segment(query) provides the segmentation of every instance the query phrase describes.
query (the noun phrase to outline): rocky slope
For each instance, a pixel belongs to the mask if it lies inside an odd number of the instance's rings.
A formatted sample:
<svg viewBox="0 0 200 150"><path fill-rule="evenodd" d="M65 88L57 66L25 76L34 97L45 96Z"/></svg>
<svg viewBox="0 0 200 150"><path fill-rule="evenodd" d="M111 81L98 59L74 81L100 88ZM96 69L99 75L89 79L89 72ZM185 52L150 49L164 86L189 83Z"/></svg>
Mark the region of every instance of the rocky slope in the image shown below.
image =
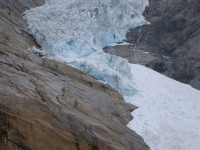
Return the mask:
<svg viewBox="0 0 200 150"><path fill-rule="evenodd" d="M144 13L145 18L152 24L130 31L127 35L127 42L137 44L137 51L138 59L139 63L143 64L170 77L182 82L191 84L194 88L200 89L200 24L200 1L198 0L149 0L150 4ZM138 62L134 58L134 53L133 48L129 51L128 57L129 61ZM122 56L124 52L123 48L120 52L119 48L113 48L118 49L116 53L114 49L111 53ZM143 51L148 52L144 55ZM111 52L108 49L107 52Z"/></svg>
<svg viewBox="0 0 200 150"><path fill-rule="evenodd" d="M106 85L100 83L87 74L64 64L38 56L26 50L33 46L38 46L32 37L27 32L26 23L22 18L22 14L25 9L43 4L42 0L19 1L5 0L1 0L0 5L0 96L0 150L115 150L145 150L149 149L142 139L132 131L125 126L132 118L131 113L136 107L132 105L125 103L122 97L115 91Z"/></svg>

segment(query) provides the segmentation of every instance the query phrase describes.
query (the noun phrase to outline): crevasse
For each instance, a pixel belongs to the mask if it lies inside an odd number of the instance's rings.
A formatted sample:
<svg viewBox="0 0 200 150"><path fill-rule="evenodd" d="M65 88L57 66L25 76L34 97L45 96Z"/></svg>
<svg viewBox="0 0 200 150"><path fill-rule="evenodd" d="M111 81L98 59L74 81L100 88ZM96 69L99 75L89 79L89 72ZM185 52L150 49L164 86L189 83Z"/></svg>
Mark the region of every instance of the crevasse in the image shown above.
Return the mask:
<svg viewBox="0 0 200 150"><path fill-rule="evenodd" d="M143 25L147 23L142 15L145 7L148 3L148 0L71 0L46 0L44 5L40 7L29 9L25 14L25 19L27 19L30 31L42 47L42 51L46 53L49 58L55 59L61 61L85 71L89 73L99 80L104 81L124 95L133 95L135 91L134 86L131 80L131 69L128 61L119 57L104 53L102 49L104 47L123 40L128 30Z"/></svg>

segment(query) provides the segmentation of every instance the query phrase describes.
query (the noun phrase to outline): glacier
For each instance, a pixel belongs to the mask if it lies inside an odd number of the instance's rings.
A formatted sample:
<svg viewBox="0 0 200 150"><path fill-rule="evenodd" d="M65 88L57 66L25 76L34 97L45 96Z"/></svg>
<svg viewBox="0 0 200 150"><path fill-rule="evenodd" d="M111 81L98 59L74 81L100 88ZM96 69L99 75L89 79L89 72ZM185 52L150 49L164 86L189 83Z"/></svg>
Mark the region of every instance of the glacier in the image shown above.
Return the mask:
<svg viewBox="0 0 200 150"><path fill-rule="evenodd" d="M120 57L104 53L102 49L106 46L119 44L117 43L124 40L128 30L148 23L141 14L148 4L148 0L59 0L46 0L45 4L39 7L30 9L25 12L25 19L27 19L28 25L30 32L41 46L41 50L33 47L32 50L49 58L58 60L89 73L98 80L108 84L120 92L127 102L138 106L139 108L133 112L134 119L127 125L138 134L141 135L152 150L199 150L200 144L199 140L200 138L200 92L187 85L178 82L168 78L154 71L142 66L134 64L129 64L128 61Z"/></svg>
<svg viewBox="0 0 200 150"><path fill-rule="evenodd" d="M118 90L122 95L132 95L137 91L134 87L134 83L131 82L131 68L127 60L119 57L104 53L102 49L104 47L124 40L126 35L127 31L134 28L148 23L142 15L146 5L148 5L148 0L144 0L140 1L136 0L82 0L84 1L76 0L46 0L43 6L31 9L25 12L25 18L28 22L28 25L30 32L41 46L43 53L47 54L47 57L61 61L80 69L89 73L98 80L108 83L112 87Z"/></svg>

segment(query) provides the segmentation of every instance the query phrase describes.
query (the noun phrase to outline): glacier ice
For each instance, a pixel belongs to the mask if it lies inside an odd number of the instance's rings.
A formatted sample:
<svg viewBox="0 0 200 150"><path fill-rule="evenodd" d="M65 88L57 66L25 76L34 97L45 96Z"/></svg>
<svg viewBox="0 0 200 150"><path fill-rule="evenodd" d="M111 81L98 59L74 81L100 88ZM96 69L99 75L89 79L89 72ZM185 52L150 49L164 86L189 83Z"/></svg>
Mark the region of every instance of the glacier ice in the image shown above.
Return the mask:
<svg viewBox="0 0 200 150"><path fill-rule="evenodd" d="M134 113L134 121L130 122L128 126L144 138L145 142L149 145L152 150L199 150L200 144L200 113L199 109L200 105L199 96L200 98L200 92L186 85L181 84L142 66L130 64L125 60L119 57L104 53L101 48L123 40L128 29L147 23L142 16L142 12L148 3L148 0L46 0L45 5L27 11L25 17L28 21L30 31L42 47L41 55L48 55L49 58L60 60L68 64L83 70L91 74L97 79L107 83L122 93L127 101L139 107ZM33 48L29 50L40 53L40 50ZM134 87L138 90L137 93Z"/></svg>
<svg viewBox="0 0 200 150"><path fill-rule="evenodd" d="M104 53L102 49L104 47L123 40L128 30L147 23L142 15L145 7L148 3L148 0L71 0L46 0L44 5L39 7L28 10L25 14L25 19L27 19L30 31L36 39L38 43L42 46L42 50L51 58L59 60L78 68L88 72L97 79L107 83L124 95L133 95L135 90L131 81L131 71L128 61L119 57Z"/></svg>

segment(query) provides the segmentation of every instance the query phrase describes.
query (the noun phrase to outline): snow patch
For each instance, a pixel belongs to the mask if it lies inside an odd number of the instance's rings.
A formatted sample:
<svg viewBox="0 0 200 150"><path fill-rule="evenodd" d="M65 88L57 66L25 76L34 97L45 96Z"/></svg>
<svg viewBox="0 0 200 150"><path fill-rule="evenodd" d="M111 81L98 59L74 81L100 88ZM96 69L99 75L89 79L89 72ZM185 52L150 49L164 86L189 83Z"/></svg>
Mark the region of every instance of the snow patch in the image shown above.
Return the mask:
<svg viewBox="0 0 200 150"><path fill-rule="evenodd" d="M162 75L152 70L142 66L132 64L131 66L133 78L132 78L135 83L135 87L138 91L134 96L130 97L125 97L126 101L140 107L131 114L135 117L128 125L128 126L144 138L146 143L149 145L152 150L199 150L200 144L200 91L197 90L188 85L178 82Z"/></svg>

